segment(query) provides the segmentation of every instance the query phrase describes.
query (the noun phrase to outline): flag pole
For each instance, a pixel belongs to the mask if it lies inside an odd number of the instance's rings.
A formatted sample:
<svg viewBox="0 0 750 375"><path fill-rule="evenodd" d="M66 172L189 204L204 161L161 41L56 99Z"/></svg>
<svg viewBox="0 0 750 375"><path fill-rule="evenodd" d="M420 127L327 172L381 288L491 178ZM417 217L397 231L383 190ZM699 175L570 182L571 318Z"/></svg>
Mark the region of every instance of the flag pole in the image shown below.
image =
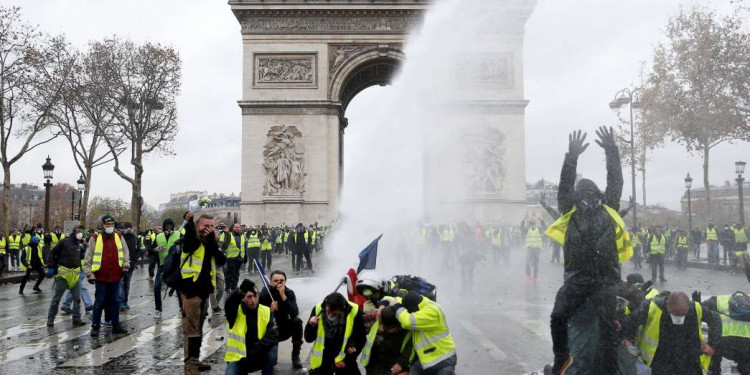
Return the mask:
<svg viewBox="0 0 750 375"><path fill-rule="evenodd" d="M334 290L333 292L337 292L340 287L346 284L346 276L342 278L342 279L338 285ZM377 242L382 238L383 234L381 233L377 238L370 243L371 245L373 242ZM364 269L362 269L356 272L356 274L358 277L360 274Z"/></svg>
<svg viewBox="0 0 750 375"><path fill-rule="evenodd" d="M254 264L256 267L261 278L261 280L268 293L270 298L271 298L272 302L276 302L275 301L270 290L270 288L266 281L264 274L260 268L259 264L258 264L257 260L253 259Z"/></svg>

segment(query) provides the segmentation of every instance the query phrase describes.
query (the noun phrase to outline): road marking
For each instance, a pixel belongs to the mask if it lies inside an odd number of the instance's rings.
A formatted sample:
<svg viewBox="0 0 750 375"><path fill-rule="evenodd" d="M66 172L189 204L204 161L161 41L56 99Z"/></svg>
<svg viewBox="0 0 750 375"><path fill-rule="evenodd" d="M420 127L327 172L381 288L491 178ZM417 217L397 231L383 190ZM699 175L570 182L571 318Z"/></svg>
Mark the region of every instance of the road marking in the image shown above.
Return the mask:
<svg viewBox="0 0 750 375"><path fill-rule="evenodd" d="M1 310L0 311L1 312L7 312L25 307L30 306L36 305L44 303L48 303L51 301L47 300L41 300L39 301L35 301L30 303L24 304L22 304L8 308Z"/></svg>
<svg viewBox="0 0 750 375"><path fill-rule="evenodd" d="M43 337L25 344L0 352L0 364L8 362L32 355L52 347L88 334L90 331L90 325L87 325L75 328L52 335ZM125 318L120 321L125 321L133 319L138 315L120 315Z"/></svg>
<svg viewBox="0 0 750 375"><path fill-rule="evenodd" d="M147 344L157 337L174 330L181 325L181 317L174 317L165 321L160 324L156 324L148 328L113 341L76 358L70 360L57 367L83 367L100 366L130 351L141 347Z"/></svg>
<svg viewBox="0 0 750 375"><path fill-rule="evenodd" d="M38 319L9 328L8 329L0 330L0 334L4 336L0 336L0 340L4 340L10 337L16 336L27 332L46 327L47 317L42 319ZM72 318L69 316L57 316L54 320L56 324Z"/></svg>
<svg viewBox="0 0 750 375"><path fill-rule="evenodd" d="M225 339L217 340L218 337L222 337L224 333L224 325L220 326L221 327L212 328L203 335L200 355L199 360L203 361L214 353L225 344ZM131 375L141 375L154 368L158 369L168 367L184 365L184 348L180 348L168 357L154 364L147 365Z"/></svg>
<svg viewBox="0 0 750 375"><path fill-rule="evenodd" d="M504 361L507 359L507 355L501 350L490 340L484 335L482 331L471 322L466 320L460 320L461 324L469 333L477 338L481 345L485 348L492 358L498 361Z"/></svg>

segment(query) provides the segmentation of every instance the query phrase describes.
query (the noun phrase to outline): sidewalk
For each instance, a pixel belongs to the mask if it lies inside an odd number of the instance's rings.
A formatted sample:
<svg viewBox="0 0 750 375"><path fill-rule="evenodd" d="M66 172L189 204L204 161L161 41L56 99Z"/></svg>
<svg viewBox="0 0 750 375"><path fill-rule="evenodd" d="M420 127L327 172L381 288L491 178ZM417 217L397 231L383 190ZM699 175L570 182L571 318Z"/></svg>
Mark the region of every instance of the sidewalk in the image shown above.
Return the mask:
<svg viewBox="0 0 750 375"><path fill-rule="evenodd" d="M0 285L11 283L20 283L22 278L25 274L25 271L9 271L5 270L0 277ZM31 277L34 281L38 275L35 272Z"/></svg>

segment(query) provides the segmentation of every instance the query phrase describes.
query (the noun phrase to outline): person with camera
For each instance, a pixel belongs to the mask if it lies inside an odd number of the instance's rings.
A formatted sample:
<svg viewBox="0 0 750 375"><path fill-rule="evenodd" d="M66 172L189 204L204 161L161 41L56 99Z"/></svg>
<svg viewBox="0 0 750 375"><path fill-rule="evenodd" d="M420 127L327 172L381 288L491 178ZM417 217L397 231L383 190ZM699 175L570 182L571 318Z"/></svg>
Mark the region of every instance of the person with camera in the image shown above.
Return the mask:
<svg viewBox="0 0 750 375"><path fill-rule="evenodd" d="M258 292L252 280L244 279L238 289L229 295L225 304L225 312L227 321L228 335L225 359L227 364L225 375L236 375L252 373L260 370L263 375L273 375L278 353L278 334L271 308L259 303Z"/></svg>
<svg viewBox="0 0 750 375"><path fill-rule="evenodd" d="M128 332L119 323L119 305L118 296L120 288L120 282L124 273L128 272L130 265L129 252L127 244L120 233L115 230L115 221L113 217L105 214L102 218L103 230L93 235L89 241L84 260L84 269L88 282L95 285L95 299L92 320L91 336L95 337L99 335L102 313L105 308L112 325L112 332L116 334L123 334Z"/></svg>
<svg viewBox="0 0 750 375"><path fill-rule="evenodd" d="M291 338L292 342L292 350L291 357L294 369L301 369L302 367L300 356L303 335L302 320L298 317L299 311L294 291L286 287L287 278L285 273L279 270L276 270L270 273L270 294L265 288L261 291L259 300L262 305L270 307L272 311L278 327L279 336L277 341L282 342Z"/></svg>

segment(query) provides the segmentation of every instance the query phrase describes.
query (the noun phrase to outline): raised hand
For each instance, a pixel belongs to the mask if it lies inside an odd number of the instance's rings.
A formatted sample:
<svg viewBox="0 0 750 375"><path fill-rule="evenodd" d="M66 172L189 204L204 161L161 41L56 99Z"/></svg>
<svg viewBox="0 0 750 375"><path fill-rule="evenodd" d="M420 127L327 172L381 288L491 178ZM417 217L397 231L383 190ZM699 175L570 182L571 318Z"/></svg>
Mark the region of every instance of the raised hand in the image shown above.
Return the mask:
<svg viewBox="0 0 750 375"><path fill-rule="evenodd" d="M573 156L577 156L583 153L589 145L588 143L584 144L585 139L587 134L580 131L575 131L569 135L569 153Z"/></svg>
<svg viewBox="0 0 750 375"><path fill-rule="evenodd" d="M615 142L613 129L602 126L596 132L599 139L595 141L599 146L605 149L616 148L617 146Z"/></svg>

